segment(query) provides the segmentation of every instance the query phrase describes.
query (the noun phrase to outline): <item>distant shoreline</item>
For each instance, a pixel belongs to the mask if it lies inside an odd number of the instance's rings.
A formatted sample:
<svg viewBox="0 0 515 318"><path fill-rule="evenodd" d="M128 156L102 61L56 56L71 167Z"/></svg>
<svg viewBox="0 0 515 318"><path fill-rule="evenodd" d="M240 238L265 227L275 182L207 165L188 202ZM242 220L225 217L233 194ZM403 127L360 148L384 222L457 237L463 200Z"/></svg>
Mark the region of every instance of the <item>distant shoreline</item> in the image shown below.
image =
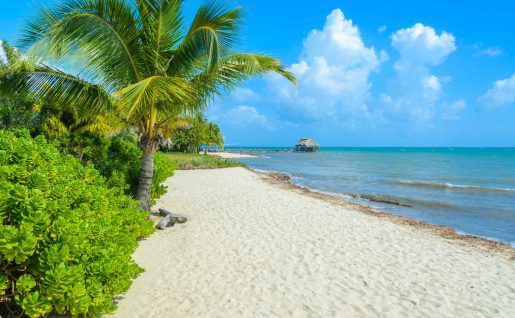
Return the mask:
<svg viewBox="0 0 515 318"><path fill-rule="evenodd" d="M248 154L241 154L229 152L221 151L223 152L207 152L208 155L218 156L224 159L230 159L249 158L258 158L259 156L252 155Z"/></svg>

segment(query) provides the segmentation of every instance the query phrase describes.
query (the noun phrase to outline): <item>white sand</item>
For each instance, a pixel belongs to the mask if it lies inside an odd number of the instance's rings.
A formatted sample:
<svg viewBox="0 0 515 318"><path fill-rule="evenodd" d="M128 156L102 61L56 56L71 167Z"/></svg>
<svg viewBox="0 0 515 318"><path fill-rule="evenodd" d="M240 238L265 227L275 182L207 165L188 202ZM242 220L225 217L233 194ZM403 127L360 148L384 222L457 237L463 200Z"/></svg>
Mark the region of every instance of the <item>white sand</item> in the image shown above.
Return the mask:
<svg viewBox="0 0 515 318"><path fill-rule="evenodd" d="M141 243L134 256L136 261L147 270L134 283L119 305L115 317L515 317L515 261L455 243L429 233L307 196L265 182L256 174L241 168L179 171L167 183L169 191L158 203L158 207L165 207L190 217L186 224L160 231Z"/></svg>
<svg viewBox="0 0 515 318"><path fill-rule="evenodd" d="M250 154L227 152L215 152L211 153L209 152L206 154L211 155L213 155L218 156L225 159L229 159L248 158L256 158L260 156L250 155Z"/></svg>

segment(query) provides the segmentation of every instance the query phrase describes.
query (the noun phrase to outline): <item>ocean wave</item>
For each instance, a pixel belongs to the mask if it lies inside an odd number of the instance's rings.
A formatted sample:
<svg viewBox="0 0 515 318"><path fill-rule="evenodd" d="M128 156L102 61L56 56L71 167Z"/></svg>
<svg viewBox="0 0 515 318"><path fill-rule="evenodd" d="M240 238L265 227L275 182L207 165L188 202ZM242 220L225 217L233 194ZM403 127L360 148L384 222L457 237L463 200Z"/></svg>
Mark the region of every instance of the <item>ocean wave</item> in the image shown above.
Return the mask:
<svg viewBox="0 0 515 318"><path fill-rule="evenodd" d="M348 195L352 198L393 205L404 207L417 208L437 209L441 209L449 211L466 211L467 207L463 206L459 206L443 202L422 200L417 199L407 198L390 195L366 194L357 194L353 193Z"/></svg>
<svg viewBox="0 0 515 318"><path fill-rule="evenodd" d="M388 195L382 195L362 194L358 194L350 193L352 194L347 194L351 197L357 199L363 199L369 201L388 204L406 207L412 207L412 206L406 203L401 202L400 198Z"/></svg>
<svg viewBox="0 0 515 318"><path fill-rule="evenodd" d="M504 192L515 192L515 188L493 187L474 185L464 185L448 183L441 183L427 182L415 181L393 180L386 180L385 183L396 184L407 186L419 187L434 188L449 189L466 190L481 191Z"/></svg>

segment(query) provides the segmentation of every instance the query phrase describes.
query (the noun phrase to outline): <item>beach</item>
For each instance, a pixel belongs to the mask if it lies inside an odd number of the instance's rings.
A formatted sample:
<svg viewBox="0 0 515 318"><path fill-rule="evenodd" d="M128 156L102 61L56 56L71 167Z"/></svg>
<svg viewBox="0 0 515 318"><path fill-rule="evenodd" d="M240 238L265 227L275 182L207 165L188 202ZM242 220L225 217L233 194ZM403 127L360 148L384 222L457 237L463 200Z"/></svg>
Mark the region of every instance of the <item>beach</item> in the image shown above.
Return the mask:
<svg viewBox="0 0 515 318"><path fill-rule="evenodd" d="M258 158L258 156L253 155L244 153L226 152L209 152L206 154L211 155L218 156L224 159L233 159L252 158ZM203 152L200 152L200 154L203 154Z"/></svg>
<svg viewBox="0 0 515 318"><path fill-rule="evenodd" d="M405 317L515 317L515 263L512 248L494 244L490 249L487 243L471 244L465 239L443 236L430 227L418 226L362 211L357 205L327 200L322 196L311 195L243 168L177 171L166 183L168 191L157 203L155 208L163 208L188 216L188 222L156 233L141 242L133 259L146 270L133 283L128 292L119 298L119 308L111 317Z"/></svg>

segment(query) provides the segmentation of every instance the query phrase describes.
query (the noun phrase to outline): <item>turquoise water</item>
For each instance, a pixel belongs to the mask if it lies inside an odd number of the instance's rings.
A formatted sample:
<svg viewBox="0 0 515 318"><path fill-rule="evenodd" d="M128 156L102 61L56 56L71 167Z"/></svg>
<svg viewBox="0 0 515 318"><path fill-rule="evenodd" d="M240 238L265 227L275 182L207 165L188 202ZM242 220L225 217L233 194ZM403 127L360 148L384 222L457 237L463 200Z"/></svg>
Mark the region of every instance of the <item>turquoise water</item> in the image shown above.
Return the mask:
<svg viewBox="0 0 515 318"><path fill-rule="evenodd" d="M422 220L429 223L450 226L462 233L471 234L515 244L515 148L323 148L319 153L259 153L269 158L249 158L240 160L255 169L285 173L291 176L293 183L320 191L330 192L352 201L356 201L377 207L385 211Z"/></svg>

